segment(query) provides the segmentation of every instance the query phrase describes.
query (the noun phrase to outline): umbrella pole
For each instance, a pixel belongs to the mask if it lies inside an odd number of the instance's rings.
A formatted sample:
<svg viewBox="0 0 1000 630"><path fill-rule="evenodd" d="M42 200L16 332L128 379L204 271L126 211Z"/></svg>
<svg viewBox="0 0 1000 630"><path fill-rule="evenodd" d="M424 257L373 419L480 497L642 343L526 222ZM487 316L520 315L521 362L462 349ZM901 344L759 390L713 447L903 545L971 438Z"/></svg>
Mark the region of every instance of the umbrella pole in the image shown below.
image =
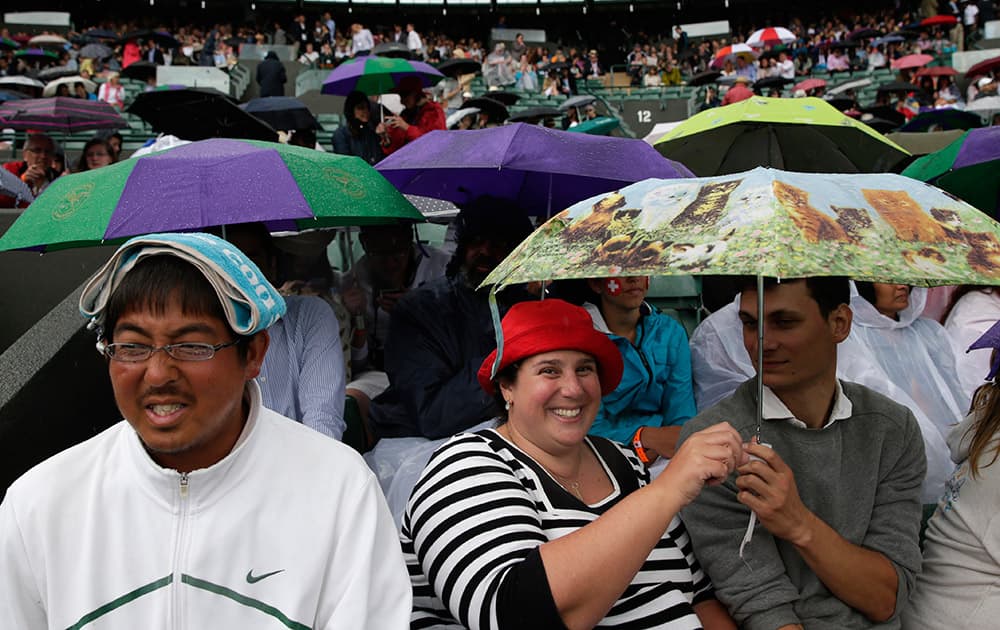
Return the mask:
<svg viewBox="0 0 1000 630"><path fill-rule="evenodd" d="M761 437L762 427L763 405L763 352L764 330L764 280L762 275L758 273L757 278L757 392L757 402L755 432L757 444L762 443Z"/></svg>

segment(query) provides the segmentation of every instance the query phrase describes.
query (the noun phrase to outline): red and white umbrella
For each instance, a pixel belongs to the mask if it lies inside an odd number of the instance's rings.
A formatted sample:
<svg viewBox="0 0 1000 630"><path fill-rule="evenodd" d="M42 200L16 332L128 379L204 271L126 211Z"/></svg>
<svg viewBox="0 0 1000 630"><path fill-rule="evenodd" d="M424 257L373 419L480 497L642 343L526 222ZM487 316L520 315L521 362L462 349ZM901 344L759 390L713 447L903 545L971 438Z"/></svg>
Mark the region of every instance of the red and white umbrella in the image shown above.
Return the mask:
<svg viewBox="0 0 1000 630"><path fill-rule="evenodd" d="M911 54L892 61L891 66L892 69L909 69L921 67L934 60L934 56L923 54Z"/></svg>
<svg viewBox="0 0 1000 630"><path fill-rule="evenodd" d="M710 65L714 68L722 68L727 60L735 63L736 57L741 57L750 64L759 56L758 52L746 44L738 43L720 49Z"/></svg>
<svg viewBox="0 0 1000 630"><path fill-rule="evenodd" d="M747 40L746 44L755 48L760 48L782 44L786 44L793 43L798 38L789 30L782 27L769 27L755 31Z"/></svg>

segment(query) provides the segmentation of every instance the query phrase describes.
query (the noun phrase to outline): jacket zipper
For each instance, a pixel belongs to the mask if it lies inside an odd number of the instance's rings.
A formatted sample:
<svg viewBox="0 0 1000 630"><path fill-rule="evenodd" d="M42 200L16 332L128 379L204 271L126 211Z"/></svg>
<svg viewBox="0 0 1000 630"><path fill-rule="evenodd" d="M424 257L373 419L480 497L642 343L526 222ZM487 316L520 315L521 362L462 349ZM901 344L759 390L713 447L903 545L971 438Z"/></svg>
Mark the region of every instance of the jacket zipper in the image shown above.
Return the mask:
<svg viewBox="0 0 1000 630"><path fill-rule="evenodd" d="M173 627L177 629L183 628L185 624L182 623L182 605L180 600L182 587L182 575L181 562L182 552L185 544L186 524L189 503L188 498L188 473L181 473L179 481L179 491L180 503L176 527L176 535L172 566L173 570L172 607Z"/></svg>

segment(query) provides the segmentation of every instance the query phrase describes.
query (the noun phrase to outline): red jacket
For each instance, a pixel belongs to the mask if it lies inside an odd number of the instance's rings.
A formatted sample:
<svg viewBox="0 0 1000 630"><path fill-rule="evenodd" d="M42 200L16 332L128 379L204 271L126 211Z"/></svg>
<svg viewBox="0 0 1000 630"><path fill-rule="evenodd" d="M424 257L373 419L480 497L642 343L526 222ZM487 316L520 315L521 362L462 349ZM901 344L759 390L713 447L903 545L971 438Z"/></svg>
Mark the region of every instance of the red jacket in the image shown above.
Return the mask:
<svg viewBox="0 0 1000 630"><path fill-rule="evenodd" d="M413 110L404 110L401 117L411 125L405 131L397 127L389 127L387 131L389 139L388 145L382 147L384 153L388 155L430 131L446 129L446 118L441 105L429 100Z"/></svg>

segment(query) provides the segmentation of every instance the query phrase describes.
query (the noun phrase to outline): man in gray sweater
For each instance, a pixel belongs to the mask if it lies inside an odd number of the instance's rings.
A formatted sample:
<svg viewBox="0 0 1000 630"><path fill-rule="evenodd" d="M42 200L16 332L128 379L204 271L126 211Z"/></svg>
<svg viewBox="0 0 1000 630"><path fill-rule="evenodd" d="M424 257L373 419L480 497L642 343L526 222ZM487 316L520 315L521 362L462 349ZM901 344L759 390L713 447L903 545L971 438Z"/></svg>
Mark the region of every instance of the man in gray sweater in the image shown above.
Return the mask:
<svg viewBox="0 0 1000 630"><path fill-rule="evenodd" d="M771 447L753 444L747 450L761 459L744 465L722 485L707 487L683 512L697 558L712 579L717 595L743 629L793 629L896 628L921 562L918 538L921 510L919 495L926 467L920 429L910 411L869 389L836 379L836 347L850 332L849 284L846 278L812 278L804 280L765 283L763 366L757 366L757 294L755 278L744 284L741 311L746 349L764 381L762 441ZM696 431L725 419L749 441L755 432L756 382L751 378L731 396L683 425L681 442ZM760 521L740 558L740 544L753 510Z"/></svg>

